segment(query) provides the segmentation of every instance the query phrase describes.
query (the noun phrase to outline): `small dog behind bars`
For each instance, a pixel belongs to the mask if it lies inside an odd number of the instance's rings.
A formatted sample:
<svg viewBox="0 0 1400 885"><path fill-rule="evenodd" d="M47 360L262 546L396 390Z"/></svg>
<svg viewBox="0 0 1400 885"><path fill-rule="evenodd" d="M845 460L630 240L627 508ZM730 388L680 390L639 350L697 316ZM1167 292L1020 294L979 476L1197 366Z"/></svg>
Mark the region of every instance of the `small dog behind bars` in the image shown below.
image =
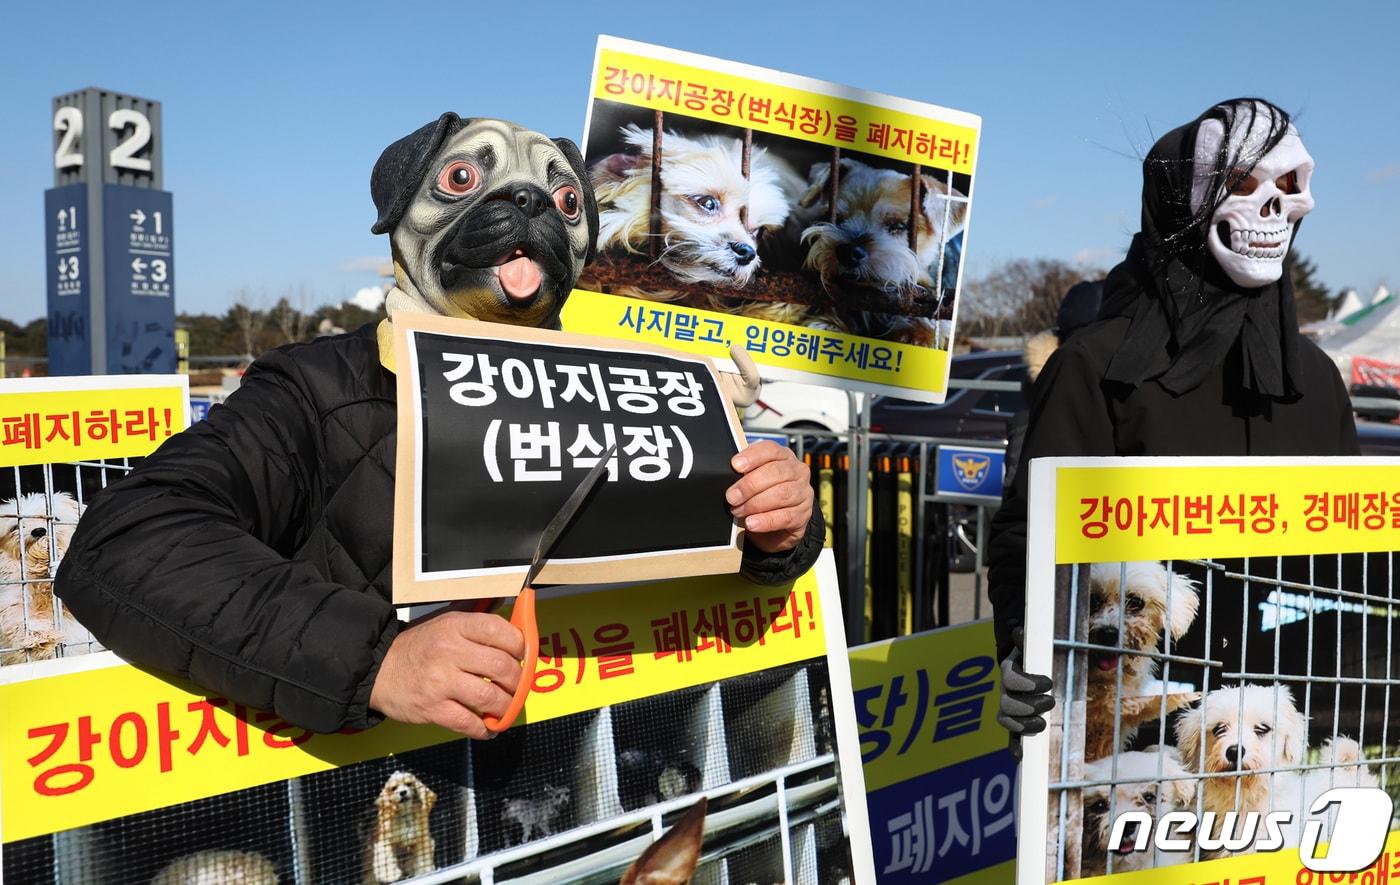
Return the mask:
<svg viewBox="0 0 1400 885"><path fill-rule="evenodd" d="M363 881L368 885L378 885L425 874L434 870L435 840L430 831L429 818L437 796L425 783L409 772L396 771L389 778L375 800L373 829L363 857L364 870Z"/></svg>
<svg viewBox="0 0 1400 885"><path fill-rule="evenodd" d="M519 845L533 840L547 838L566 828L570 820L569 810L572 794L569 787L544 783L541 788L527 796L515 796L505 799L501 816L503 822L514 824L513 829L518 829L519 838L514 842L508 830L506 836L507 845Z"/></svg>
<svg viewBox="0 0 1400 885"><path fill-rule="evenodd" d="M945 320L846 310L840 295L849 286L896 294L910 285L934 289L934 276L947 242L964 228L968 205L960 192L929 174L919 175L916 195L913 175L888 169L878 169L848 158L842 158L833 213L830 163L813 164L809 174L809 188L799 201L799 216L806 225L797 236L808 248L803 266L818 273L822 287L837 298L835 307L854 332L928 346L946 346L944 335L952 332ZM914 248L910 247L910 223L914 225ZM911 204L918 208L911 217Z"/></svg>
<svg viewBox="0 0 1400 885"><path fill-rule="evenodd" d="M1319 768L1267 772L1307 765L1308 722L1296 705L1290 688L1280 684L1247 684L1214 689L1198 704L1178 714L1174 729L1185 768L1217 776L1204 778L1200 788L1202 811L1215 813L1212 826L1201 834L1226 843L1220 848L1211 847L1210 856L1252 852L1263 833L1224 817L1228 814L1288 812L1294 815L1282 829L1284 847L1298 846L1303 821L1315 799L1332 786L1378 787L1379 783L1356 740L1334 733L1317 748Z"/></svg>
<svg viewBox="0 0 1400 885"><path fill-rule="evenodd" d="M747 285L760 265L758 231L781 226L802 187L802 178L781 159L756 146L752 151L748 179L742 173L740 139L716 135L688 136L666 129L662 146L660 213L662 248L658 261L679 281L737 288ZM634 152L613 154L595 163L589 171L599 204L599 249L619 247L630 252L646 252L651 210L651 160L653 132L630 124L621 130L625 142Z"/></svg>
<svg viewBox="0 0 1400 885"><path fill-rule="evenodd" d="M1192 693L1150 694L1147 686L1157 673L1156 661L1147 655L1157 651L1166 634L1174 641L1183 638L1195 620L1200 602L1196 584L1186 576L1168 571L1161 562L1095 563L1090 569L1090 610L1087 636L1089 643L1106 648L1088 653L1088 678L1086 714L1085 762L1106 758L1132 740L1140 726L1196 699ZM1119 727L1115 745L1115 718Z"/></svg>
<svg viewBox="0 0 1400 885"><path fill-rule="evenodd" d="M67 548L82 510L72 496L63 492L55 492L50 496L40 493L26 494L0 503L0 665L52 658L60 647L68 654L75 650L86 652L94 649L92 637L64 606L56 619L52 577Z"/></svg>

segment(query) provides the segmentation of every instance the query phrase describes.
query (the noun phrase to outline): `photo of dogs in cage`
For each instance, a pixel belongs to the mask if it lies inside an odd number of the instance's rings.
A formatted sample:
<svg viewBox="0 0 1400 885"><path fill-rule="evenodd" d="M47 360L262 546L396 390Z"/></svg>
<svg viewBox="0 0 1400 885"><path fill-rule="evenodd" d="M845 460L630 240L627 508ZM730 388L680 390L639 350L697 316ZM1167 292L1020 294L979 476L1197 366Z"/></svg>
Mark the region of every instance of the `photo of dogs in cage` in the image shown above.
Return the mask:
<svg viewBox="0 0 1400 885"><path fill-rule="evenodd" d="M601 100L593 101L584 156L597 195L600 223L597 260L581 276L580 288L939 349L950 348L971 181L968 175L862 153L857 142L842 148Z"/></svg>
<svg viewBox="0 0 1400 885"><path fill-rule="evenodd" d="M105 461L13 467L0 471L0 666L78 655L101 650L100 645L53 593L53 579L87 503L100 489L126 475L139 458Z"/></svg>
<svg viewBox="0 0 1400 885"><path fill-rule="evenodd" d="M1058 882L1264 851L1297 848L1307 820L1336 820L1308 813L1314 799L1333 786L1380 787L1399 795L1400 733L1391 733L1400 697L1392 698L1392 684L1399 675L1395 621L1400 605L1391 588L1395 554L1229 560L1120 562L1058 567L1056 574L1053 690L1057 704L1049 719L1050 764L1045 853L1046 882ZM1157 848L1156 823L1171 812L1190 812L1189 851ZM1274 830L1267 822L1270 812L1289 812Z"/></svg>
<svg viewBox="0 0 1400 885"><path fill-rule="evenodd" d="M177 883L391 883L416 881L556 883L805 883L850 885L852 862L838 777L827 662L819 658L547 721L519 724L491 741L459 740L4 846L3 880L165 885Z"/></svg>

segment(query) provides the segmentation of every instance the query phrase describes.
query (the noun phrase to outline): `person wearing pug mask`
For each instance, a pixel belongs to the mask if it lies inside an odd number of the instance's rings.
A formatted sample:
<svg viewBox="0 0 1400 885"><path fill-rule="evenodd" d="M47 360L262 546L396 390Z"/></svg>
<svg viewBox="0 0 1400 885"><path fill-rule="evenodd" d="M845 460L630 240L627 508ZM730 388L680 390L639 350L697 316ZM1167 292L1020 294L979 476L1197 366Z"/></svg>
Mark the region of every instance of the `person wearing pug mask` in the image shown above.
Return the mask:
<svg viewBox="0 0 1400 885"><path fill-rule="evenodd" d="M1359 450L1348 391L1330 357L1299 332L1286 259L1303 216L1314 207L1310 184L1314 165L1286 111L1260 98L1239 98L1217 103L1194 120L1161 136L1144 160L1141 223L1124 260L1107 275L1098 321L1078 332L1048 359L1033 389L1021 460L1057 456L1258 456L1355 455ZM1017 470L992 523L988 579L1003 685L999 721L1010 731L1012 751L1019 755L1021 735L1041 732L1052 704L1050 678L1023 671L1028 467ZM1217 598L1226 584L1215 579Z"/></svg>
<svg viewBox="0 0 1400 885"><path fill-rule="evenodd" d="M390 325L396 312L409 311L553 328L580 271L592 257L598 222L592 190L577 146L506 122L447 114L389 146L374 167L370 189L379 214L372 231L390 234L397 283L386 301L389 318L353 333L274 349L253 363L236 393L92 500L55 579L56 592L102 644L130 660L178 675L240 703L274 712L290 723L319 732L366 728L383 719L435 724L478 738L490 737L481 717L503 714L517 686L525 643L519 631L500 616L450 607L411 625L400 623L390 600L397 401ZM727 493L728 504L747 529L742 571L760 583L782 583L808 570L820 551L825 530L803 465L785 448L762 442L737 453L732 465L740 476Z"/></svg>

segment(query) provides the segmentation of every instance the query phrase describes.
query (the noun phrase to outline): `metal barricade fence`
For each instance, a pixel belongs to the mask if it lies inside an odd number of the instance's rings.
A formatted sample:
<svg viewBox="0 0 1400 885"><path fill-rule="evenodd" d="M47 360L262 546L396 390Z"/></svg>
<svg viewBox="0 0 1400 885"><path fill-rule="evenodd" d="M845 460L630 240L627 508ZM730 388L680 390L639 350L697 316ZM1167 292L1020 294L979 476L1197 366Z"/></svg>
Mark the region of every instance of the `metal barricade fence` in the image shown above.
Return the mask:
<svg viewBox="0 0 1400 885"><path fill-rule="evenodd" d="M991 611L985 604L985 552L993 506L957 501L935 491L937 447L975 445L991 449L1005 449L1005 442L881 433L858 429L842 433L813 429L786 431L760 431L785 435L795 455L812 469L815 496L827 519L828 545L834 548L843 595L848 641L855 644L988 617Z"/></svg>

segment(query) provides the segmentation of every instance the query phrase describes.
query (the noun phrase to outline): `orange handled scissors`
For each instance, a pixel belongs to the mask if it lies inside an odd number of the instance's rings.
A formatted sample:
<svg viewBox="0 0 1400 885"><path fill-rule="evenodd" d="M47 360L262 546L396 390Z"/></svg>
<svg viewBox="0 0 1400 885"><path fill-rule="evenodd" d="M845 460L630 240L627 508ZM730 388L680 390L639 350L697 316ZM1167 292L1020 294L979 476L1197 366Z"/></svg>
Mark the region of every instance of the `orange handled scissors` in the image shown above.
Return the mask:
<svg viewBox="0 0 1400 885"><path fill-rule="evenodd" d="M488 730L497 733L505 731L515 722L522 710L533 683L539 652L539 631L536 615L534 582L540 573L548 554L558 541L604 473L617 448L615 442L585 476L542 532L509 621L523 633L525 642L525 656L522 666L521 680L509 706L501 717L484 716L483 721Z"/></svg>

